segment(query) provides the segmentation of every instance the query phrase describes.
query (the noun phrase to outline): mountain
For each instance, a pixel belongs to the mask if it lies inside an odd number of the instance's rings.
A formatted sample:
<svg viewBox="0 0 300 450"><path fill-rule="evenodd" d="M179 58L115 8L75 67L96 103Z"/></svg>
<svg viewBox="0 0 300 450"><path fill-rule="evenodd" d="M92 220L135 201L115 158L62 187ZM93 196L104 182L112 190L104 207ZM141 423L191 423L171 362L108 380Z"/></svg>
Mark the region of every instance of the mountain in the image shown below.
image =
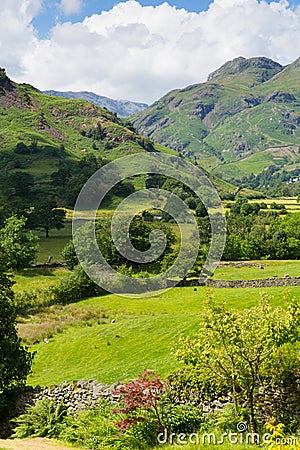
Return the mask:
<svg viewBox="0 0 300 450"><path fill-rule="evenodd" d="M127 117L134 114L139 112L145 109L148 105L144 103L139 103L126 100L115 100L86 91L82 91L78 92L68 91L64 92L51 90L42 91L45 95L57 96L70 99L82 99L90 102L100 107L105 108L121 117Z"/></svg>
<svg viewBox="0 0 300 450"><path fill-rule="evenodd" d="M133 116L131 120L138 131L162 144L172 148L183 154L197 159L200 165L225 179L235 181L252 173L257 174L272 165L278 169L293 170L300 167L300 59L285 67L265 57L249 58L240 57L226 63L207 77L208 81L172 91L143 111Z"/></svg>
<svg viewBox="0 0 300 450"><path fill-rule="evenodd" d="M25 184L27 184L35 197L42 197L51 194L57 197L61 204L72 205L85 181L99 167L95 167L94 156L101 164L120 157L139 152L165 152L175 154L177 153L137 133L130 122L120 119L117 115L84 100L73 100L43 94L29 84L17 84L7 77L4 69L0 69L0 203L10 203L11 196L15 197L17 191L24 195ZM235 187L211 175L212 181L221 193L235 193ZM145 182L145 178L134 181L139 189ZM32 181L34 185L31 190Z"/></svg>

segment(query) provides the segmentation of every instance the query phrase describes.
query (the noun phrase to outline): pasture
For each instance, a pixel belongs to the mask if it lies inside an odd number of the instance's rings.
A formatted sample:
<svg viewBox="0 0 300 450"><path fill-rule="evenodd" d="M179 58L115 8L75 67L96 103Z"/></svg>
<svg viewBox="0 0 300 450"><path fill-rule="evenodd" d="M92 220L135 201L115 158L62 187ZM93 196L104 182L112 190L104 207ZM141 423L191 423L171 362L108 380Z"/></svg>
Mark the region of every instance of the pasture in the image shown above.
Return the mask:
<svg viewBox="0 0 300 450"><path fill-rule="evenodd" d="M74 304L69 314L80 317L84 310L89 311L90 319L74 323L66 322L64 327L62 322L58 333L49 333L48 327L49 315L45 310L43 315L34 316L22 322L22 333L26 333L26 327L38 329L41 336L49 336L49 343L45 344L42 340L31 348L36 352L33 372L27 381L32 385L45 385L56 384L66 380L94 378L102 382L111 383L134 377L140 372L146 369L153 369L165 376L179 365L170 352L176 344L180 335L192 335L196 333L203 312L208 299L225 300L229 307L239 310L253 306L258 303L262 289L214 289L200 286L196 291L191 288L175 288L156 297L136 299L124 298L114 295L92 298ZM300 288L267 288L263 290L271 296L271 305L283 307L290 296L299 296ZM66 315L69 304L61 309Z"/></svg>

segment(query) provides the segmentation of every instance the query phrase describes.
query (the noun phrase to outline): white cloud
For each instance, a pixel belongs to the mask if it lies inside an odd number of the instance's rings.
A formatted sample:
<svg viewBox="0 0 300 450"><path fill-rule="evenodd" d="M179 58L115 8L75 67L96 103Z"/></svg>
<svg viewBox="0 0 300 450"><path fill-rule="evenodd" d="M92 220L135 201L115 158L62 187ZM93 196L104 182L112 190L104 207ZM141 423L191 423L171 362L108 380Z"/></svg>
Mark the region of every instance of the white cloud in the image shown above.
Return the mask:
<svg viewBox="0 0 300 450"><path fill-rule="evenodd" d="M61 0L59 6L64 14L64 15L68 16L67 15L75 14L80 12L82 7L82 0Z"/></svg>
<svg viewBox="0 0 300 450"><path fill-rule="evenodd" d="M14 41L16 58L20 67L25 67L23 75L16 71L10 75L15 75L16 80L29 82L42 89L73 90L88 90L115 98L125 98L150 102L158 98L171 89L185 86L189 84L204 81L209 73L227 60L240 56L267 56L284 64L294 61L300 54L300 8L292 9L286 0L276 1L269 4L263 0L214 0L207 11L197 14L174 8L165 3L155 7L143 7L137 2L133 0L119 3L109 11L87 17L80 23L73 24L68 22L56 25L53 29L50 40L37 40L28 21L24 16L22 31L13 26L10 37L6 38L0 26L0 35L8 47ZM12 0L13 3L29 4L24 0ZM0 65L4 65L2 52L0 46ZM40 2L31 0L31 4ZM0 15L0 25L3 20Z"/></svg>
<svg viewBox="0 0 300 450"><path fill-rule="evenodd" d="M0 66L5 67L8 72L15 76L20 75L24 69L22 60L24 55L38 44L35 35L31 22L33 18L41 9L42 5L42 0L1 0L0 17Z"/></svg>

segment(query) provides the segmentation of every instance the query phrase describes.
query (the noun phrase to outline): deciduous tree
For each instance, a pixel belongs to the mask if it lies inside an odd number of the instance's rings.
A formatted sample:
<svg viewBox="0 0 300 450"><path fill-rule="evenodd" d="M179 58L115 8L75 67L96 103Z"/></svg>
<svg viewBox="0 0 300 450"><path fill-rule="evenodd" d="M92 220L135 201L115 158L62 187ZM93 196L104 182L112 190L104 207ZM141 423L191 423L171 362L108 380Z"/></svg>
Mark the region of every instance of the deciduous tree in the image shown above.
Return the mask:
<svg viewBox="0 0 300 450"><path fill-rule="evenodd" d="M246 402L247 406L251 431L257 433L257 427L255 411L258 403L258 391L266 377L271 374L270 367L275 360L277 352L283 345L299 341L300 308L296 302L292 301L285 312L282 308L272 308L267 297L263 295L258 306L247 310L243 313L231 312L224 303L220 304L210 301L207 312L201 324L199 333L196 338L181 338L179 347L175 353L179 360L198 369L198 373L224 386L224 381L231 391L236 408ZM292 355L288 357L297 359L297 355Z"/></svg>
<svg viewBox="0 0 300 450"><path fill-rule="evenodd" d="M29 266L34 262L38 248L38 238L32 234L32 232L26 230L26 219L23 217L19 218L15 215L13 215L5 220L5 224L3 228L0 229L0 251L7 267L14 269L21 269Z"/></svg>

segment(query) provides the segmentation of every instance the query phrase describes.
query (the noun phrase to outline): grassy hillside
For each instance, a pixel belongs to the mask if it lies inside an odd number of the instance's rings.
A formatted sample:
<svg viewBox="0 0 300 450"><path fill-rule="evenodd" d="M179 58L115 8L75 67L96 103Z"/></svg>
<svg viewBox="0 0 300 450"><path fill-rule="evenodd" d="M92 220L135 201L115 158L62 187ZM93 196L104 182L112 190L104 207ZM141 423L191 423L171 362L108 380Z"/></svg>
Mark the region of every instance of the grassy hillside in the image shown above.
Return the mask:
<svg viewBox="0 0 300 450"><path fill-rule="evenodd" d="M171 349L181 334L191 335L197 332L198 325L208 297L213 295L217 300L226 299L227 304L234 309L248 308L258 303L261 289L215 289L199 286L195 292L193 288L176 288L156 297L139 299L122 298L115 295L93 298L63 307L55 306L34 316L23 319L19 326L21 335L27 339L42 341L31 348L37 351L32 374L29 379L30 384L47 385L65 380L94 378L108 383L136 376L142 369L155 369L165 376L178 365L171 353ZM275 305L284 305L286 292L298 295L299 287L288 288L268 288L263 290L273 296L271 303ZM220 275L230 279L237 270L235 267L220 269ZM282 264L271 264L267 272L280 274L285 270ZM293 273L299 271L299 263L294 262L289 269ZM59 322L54 335L51 330L54 326L54 315ZM49 336L49 344L45 344L41 338ZM256 270L259 274L263 271L259 267L251 269L252 273ZM115 323L111 323L111 318L115 319Z"/></svg>
<svg viewBox="0 0 300 450"><path fill-rule="evenodd" d="M286 67L266 58L238 58L227 63L210 75L207 82L190 86L184 89L172 91L147 109L133 117L133 121L138 130L144 134L187 155L196 157L201 165L226 179L251 173L258 174L265 168L273 164L288 169L294 169L300 166L299 140L300 136L300 60Z"/></svg>
<svg viewBox="0 0 300 450"><path fill-rule="evenodd" d="M0 182L2 189L2 195L8 200L14 193L7 181L11 173L18 172L26 172L34 177L34 193L35 197L52 194L64 198L64 188L59 193L56 187L51 181L51 175L61 169L71 170L72 173L77 170L77 177L81 175L78 169L78 161L88 155L93 155L104 163L111 160L139 152L150 152L157 151L177 154L176 152L160 144L155 143L137 133L129 122L121 120L117 115L84 100L68 99L55 96L44 95L28 84L16 84L7 77L4 69L0 69ZM212 176L212 180L221 192L234 192L235 187ZM137 184L143 187L143 180L138 180Z"/></svg>
<svg viewBox="0 0 300 450"><path fill-rule="evenodd" d="M0 80L0 127L1 131L0 150L8 152L12 152L20 141L29 146L34 142L38 145L37 155L17 153L21 164L28 169L40 174L45 168L41 169L41 161L45 161L45 166L49 168L49 161L57 162L63 158L77 158L87 151L112 159L116 149L120 156L133 152L145 150L146 141L136 133L129 129L116 115L83 100L70 100L58 97L44 95L28 84L17 84L8 79L2 69ZM35 162L34 167L29 167L29 160L39 162L39 167ZM101 128L97 131L97 126Z"/></svg>

